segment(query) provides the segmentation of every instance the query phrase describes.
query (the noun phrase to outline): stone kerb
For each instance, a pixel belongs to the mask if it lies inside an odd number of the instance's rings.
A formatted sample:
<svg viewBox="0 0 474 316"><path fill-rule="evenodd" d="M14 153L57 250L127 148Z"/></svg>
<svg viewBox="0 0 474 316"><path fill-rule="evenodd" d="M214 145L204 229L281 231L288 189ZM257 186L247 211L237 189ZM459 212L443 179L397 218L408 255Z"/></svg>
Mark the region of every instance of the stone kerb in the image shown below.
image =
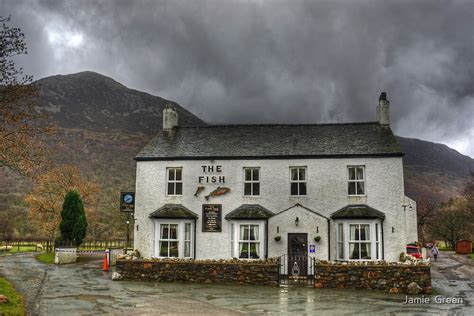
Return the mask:
<svg viewBox="0 0 474 316"><path fill-rule="evenodd" d="M77 248L63 247L65 248L59 247L61 248L55 248L55 261L54 259L55 264L62 264L73 263L77 261Z"/></svg>
<svg viewBox="0 0 474 316"><path fill-rule="evenodd" d="M223 284L246 284L276 286L278 285L278 263L274 262L260 262L256 263L246 262L235 262L199 261L186 260L181 261L165 260L117 260L116 271L125 279L134 279L152 281L183 282L198 283Z"/></svg>

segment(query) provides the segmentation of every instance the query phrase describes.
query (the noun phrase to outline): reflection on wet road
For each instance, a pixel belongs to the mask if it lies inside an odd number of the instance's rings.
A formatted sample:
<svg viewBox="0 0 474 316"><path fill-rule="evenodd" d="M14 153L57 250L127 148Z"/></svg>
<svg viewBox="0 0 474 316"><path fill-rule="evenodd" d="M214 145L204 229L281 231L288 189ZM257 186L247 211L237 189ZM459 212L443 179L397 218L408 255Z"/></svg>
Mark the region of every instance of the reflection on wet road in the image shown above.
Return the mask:
<svg viewBox="0 0 474 316"><path fill-rule="evenodd" d="M364 291L330 290L307 288L275 288L259 286L245 286L136 282L129 281L111 282L111 272L101 272L101 262L85 262L61 266L49 266L36 262L33 254L20 254L0 258L0 273L13 282L20 292L24 293L27 300L29 313L35 315L112 314L123 314L138 313L145 314L168 313L234 314L245 313L279 313L331 315L338 314L437 314L474 314L472 305L474 301L472 288L463 285L449 288L448 295L464 295L465 305L452 304L448 305L433 304L427 305L404 305L405 295L394 295L386 293ZM441 281L434 281L435 288L449 282L450 274L444 275L436 265L433 272ZM454 280L458 282L470 283L468 281Z"/></svg>

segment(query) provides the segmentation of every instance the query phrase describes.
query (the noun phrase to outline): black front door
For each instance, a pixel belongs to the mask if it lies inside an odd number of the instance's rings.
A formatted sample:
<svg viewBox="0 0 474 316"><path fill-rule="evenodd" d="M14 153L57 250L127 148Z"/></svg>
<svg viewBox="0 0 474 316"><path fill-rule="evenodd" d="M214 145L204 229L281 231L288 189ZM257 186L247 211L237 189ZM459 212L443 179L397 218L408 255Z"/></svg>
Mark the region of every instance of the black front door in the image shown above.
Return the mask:
<svg viewBox="0 0 474 316"><path fill-rule="evenodd" d="M308 238L306 233L288 233L288 275L296 277L303 276L307 276L308 261L307 250L308 246L307 242Z"/></svg>

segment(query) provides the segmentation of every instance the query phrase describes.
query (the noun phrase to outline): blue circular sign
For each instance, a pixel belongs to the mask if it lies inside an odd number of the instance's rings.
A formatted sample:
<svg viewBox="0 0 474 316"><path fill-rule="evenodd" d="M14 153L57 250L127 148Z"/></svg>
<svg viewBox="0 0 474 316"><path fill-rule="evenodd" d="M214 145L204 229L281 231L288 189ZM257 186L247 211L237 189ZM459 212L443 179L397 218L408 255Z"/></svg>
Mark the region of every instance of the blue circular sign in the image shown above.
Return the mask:
<svg viewBox="0 0 474 316"><path fill-rule="evenodd" d="M126 194L125 196L124 194L123 201L126 203L132 203L133 201L133 196L130 194Z"/></svg>

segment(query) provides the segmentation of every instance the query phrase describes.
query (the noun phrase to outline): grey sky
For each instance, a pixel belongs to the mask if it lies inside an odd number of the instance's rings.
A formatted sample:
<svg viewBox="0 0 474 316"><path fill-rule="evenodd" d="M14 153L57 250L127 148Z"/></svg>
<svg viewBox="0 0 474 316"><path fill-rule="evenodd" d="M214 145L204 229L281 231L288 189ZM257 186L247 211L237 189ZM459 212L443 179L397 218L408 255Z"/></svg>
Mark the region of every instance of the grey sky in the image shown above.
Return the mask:
<svg viewBox="0 0 474 316"><path fill-rule="evenodd" d="M314 122L370 121L375 119L375 109L380 91L386 91L391 102L392 127L397 135L444 143L474 158L474 1L349 1L41 1L14 1L0 0L0 15L12 15L13 24L22 28L27 38L30 54L19 59L27 73L32 74L38 79L45 76L91 70L107 75L128 86L176 101L209 123Z"/></svg>

